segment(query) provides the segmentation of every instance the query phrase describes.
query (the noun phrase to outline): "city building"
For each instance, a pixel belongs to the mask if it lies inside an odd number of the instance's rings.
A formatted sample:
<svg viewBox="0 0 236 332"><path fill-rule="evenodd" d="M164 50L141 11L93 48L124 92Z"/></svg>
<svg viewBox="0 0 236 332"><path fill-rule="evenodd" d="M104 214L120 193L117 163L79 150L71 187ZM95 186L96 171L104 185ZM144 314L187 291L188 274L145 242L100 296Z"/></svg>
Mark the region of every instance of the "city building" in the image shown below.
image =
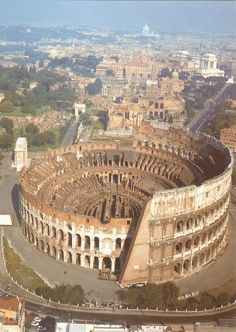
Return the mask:
<svg viewBox="0 0 236 332"><path fill-rule="evenodd" d="M232 127L222 129L220 133L220 140L226 145L234 152L236 152L236 125L230 126Z"/></svg>
<svg viewBox="0 0 236 332"><path fill-rule="evenodd" d="M14 162L13 167L15 167L18 173L24 166L27 166L29 161L28 159L28 155L27 140L25 137L18 137L16 143L15 142L14 157Z"/></svg>
<svg viewBox="0 0 236 332"><path fill-rule="evenodd" d="M185 106L185 102L183 98L179 96L175 95L162 95L164 96L157 97L153 96L153 97L149 96L148 100L152 102L153 103L149 106L146 119L151 120L156 120L158 121L170 123L177 127L183 127L187 117L186 115Z"/></svg>
<svg viewBox="0 0 236 332"><path fill-rule="evenodd" d="M158 92L162 95L167 94L169 95L178 94L183 91L184 87L184 81L179 79L179 75L177 71L174 71L172 75L172 78L161 78L159 81L159 86L160 92Z"/></svg>
<svg viewBox="0 0 236 332"><path fill-rule="evenodd" d="M128 129L130 128L137 129L140 125L142 121L145 117L147 112L147 107L141 104L137 103L128 103L125 102L121 104L112 104L108 109L108 126L107 124L108 129Z"/></svg>
<svg viewBox="0 0 236 332"><path fill-rule="evenodd" d="M196 74L199 75L203 76L205 78L212 76L220 77L224 77L225 74L224 71L217 68L217 59L216 55L211 53L207 53L200 57L200 66L199 70L197 70Z"/></svg>
<svg viewBox="0 0 236 332"><path fill-rule="evenodd" d="M20 301L18 297L16 297L9 295L4 295L0 296L0 331L3 332L23 332L24 330L25 312L23 303Z"/></svg>

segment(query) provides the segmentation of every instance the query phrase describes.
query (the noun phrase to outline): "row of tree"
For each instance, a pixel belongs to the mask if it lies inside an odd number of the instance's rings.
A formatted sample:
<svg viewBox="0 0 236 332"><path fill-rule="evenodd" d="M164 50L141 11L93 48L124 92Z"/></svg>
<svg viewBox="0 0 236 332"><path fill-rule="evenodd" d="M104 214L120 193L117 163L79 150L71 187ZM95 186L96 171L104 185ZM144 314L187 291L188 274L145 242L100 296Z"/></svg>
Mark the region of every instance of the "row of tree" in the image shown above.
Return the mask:
<svg viewBox="0 0 236 332"><path fill-rule="evenodd" d="M210 121L207 127L204 131L206 133L219 139L220 137L220 131L224 128L229 127L233 125L236 125L236 113L234 112L228 112L224 110L221 108L213 117Z"/></svg>
<svg viewBox="0 0 236 332"><path fill-rule="evenodd" d="M40 133L38 127L33 124L28 124L24 130L22 128L20 135L27 137L28 145L31 146L36 146L38 147L48 145L54 145L60 143L60 142L64 136L69 124L69 121L64 127L63 125L59 130L58 136L52 130L48 130L44 132ZM14 138L13 123L11 119L5 118L0 119L0 127L5 129L5 133L0 136L0 149L7 150L11 149L14 142Z"/></svg>
<svg viewBox="0 0 236 332"><path fill-rule="evenodd" d="M13 121L7 118L2 118L0 121L0 127L4 129L5 131L5 133L1 135L0 136L0 149L7 150L8 150L11 148L14 141L13 128Z"/></svg>
<svg viewBox="0 0 236 332"><path fill-rule="evenodd" d="M84 292L81 286L80 285L76 285L74 286L62 284L62 285L52 288L48 286L47 287L43 287L36 289L36 294L40 295L38 296L43 296L44 298L49 299L55 302L59 301L64 304L79 305L80 305L84 302L85 298Z"/></svg>
<svg viewBox="0 0 236 332"><path fill-rule="evenodd" d="M147 309L145 308L153 309L157 308L161 310L170 309L187 310L193 310L197 309L200 310L209 309L215 307L219 307L222 305L227 305L229 302L234 300L234 298L225 292L219 293L216 297L206 292L201 292L198 296L185 299L179 300L179 288L172 282L168 282L159 285L153 284L148 284L141 288L132 287L128 289L127 296L127 303L130 308L134 308Z"/></svg>

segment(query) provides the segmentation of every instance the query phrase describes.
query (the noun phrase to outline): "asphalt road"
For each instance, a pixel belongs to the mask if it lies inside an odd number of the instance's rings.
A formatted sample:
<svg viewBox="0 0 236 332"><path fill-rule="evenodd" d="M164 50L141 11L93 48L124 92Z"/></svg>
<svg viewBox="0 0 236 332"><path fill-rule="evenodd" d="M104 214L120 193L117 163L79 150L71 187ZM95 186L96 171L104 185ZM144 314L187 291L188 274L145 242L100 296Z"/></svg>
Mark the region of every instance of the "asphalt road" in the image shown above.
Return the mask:
<svg viewBox="0 0 236 332"><path fill-rule="evenodd" d="M229 308L229 310L225 312L219 313L202 312L202 314L195 312L174 312L162 311L132 310L111 309L106 311L99 309L99 311L91 310L76 311L53 308L37 305L30 302L26 302L25 309L36 312L39 314L46 314L51 316L60 321L78 321L92 323L102 323L129 324L142 324L146 323L167 324L191 324L195 322L209 323L216 322L218 318L224 319L236 317L236 306Z"/></svg>
<svg viewBox="0 0 236 332"><path fill-rule="evenodd" d="M187 127L189 131L194 132L201 131L206 128L207 125L209 121L212 117L217 111L217 105L220 105L224 100L227 94L227 88L230 84L225 84L224 86L214 98L213 97L211 102L207 101L205 104L205 107L202 113L190 123Z"/></svg>
<svg viewBox="0 0 236 332"><path fill-rule="evenodd" d="M78 122L76 121L72 121L69 128L66 133L61 143L61 146L65 146L70 145L74 143L74 140L77 134Z"/></svg>

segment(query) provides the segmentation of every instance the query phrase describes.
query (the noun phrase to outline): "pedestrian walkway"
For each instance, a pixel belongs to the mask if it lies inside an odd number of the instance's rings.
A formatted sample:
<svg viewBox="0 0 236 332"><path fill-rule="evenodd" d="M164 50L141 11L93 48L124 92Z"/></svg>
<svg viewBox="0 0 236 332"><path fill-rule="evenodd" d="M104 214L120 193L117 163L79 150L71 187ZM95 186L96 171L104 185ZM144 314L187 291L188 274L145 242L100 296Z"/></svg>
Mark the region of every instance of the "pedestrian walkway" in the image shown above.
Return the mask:
<svg viewBox="0 0 236 332"><path fill-rule="evenodd" d="M115 293L119 288L114 281L98 280L98 271L87 269L62 262L48 256L31 245L22 234L18 227L11 228L5 229L5 235L10 241L12 245L24 261L26 265L30 267L52 285L66 283L73 285L80 284L88 296L90 299L113 301L115 297Z"/></svg>
<svg viewBox="0 0 236 332"><path fill-rule="evenodd" d="M231 279L236 276L236 262L235 258L236 242L236 209L232 204L230 209L229 232L229 242L225 252L222 256L205 268L200 272L188 278L180 279L175 283L181 288L181 294L190 293L194 291L202 291L212 289L217 287L223 284ZM235 290L236 293L236 287Z"/></svg>

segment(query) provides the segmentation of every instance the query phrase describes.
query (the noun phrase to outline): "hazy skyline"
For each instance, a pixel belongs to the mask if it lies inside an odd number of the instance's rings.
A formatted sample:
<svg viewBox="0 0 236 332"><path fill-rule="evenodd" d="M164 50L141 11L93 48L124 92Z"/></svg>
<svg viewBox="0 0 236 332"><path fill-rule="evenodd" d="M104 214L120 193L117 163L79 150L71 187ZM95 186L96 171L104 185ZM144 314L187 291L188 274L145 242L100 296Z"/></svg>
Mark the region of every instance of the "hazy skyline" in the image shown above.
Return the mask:
<svg viewBox="0 0 236 332"><path fill-rule="evenodd" d="M218 32L225 33L236 32L236 2L232 1L72 1L44 0L40 1L32 0L10 0L8 1L1 1L0 22L2 24L47 25L72 25L107 26L116 29L125 29L140 30L145 23L149 24L151 28L157 31L180 32L188 32L193 31L200 32L204 31L209 32Z"/></svg>

